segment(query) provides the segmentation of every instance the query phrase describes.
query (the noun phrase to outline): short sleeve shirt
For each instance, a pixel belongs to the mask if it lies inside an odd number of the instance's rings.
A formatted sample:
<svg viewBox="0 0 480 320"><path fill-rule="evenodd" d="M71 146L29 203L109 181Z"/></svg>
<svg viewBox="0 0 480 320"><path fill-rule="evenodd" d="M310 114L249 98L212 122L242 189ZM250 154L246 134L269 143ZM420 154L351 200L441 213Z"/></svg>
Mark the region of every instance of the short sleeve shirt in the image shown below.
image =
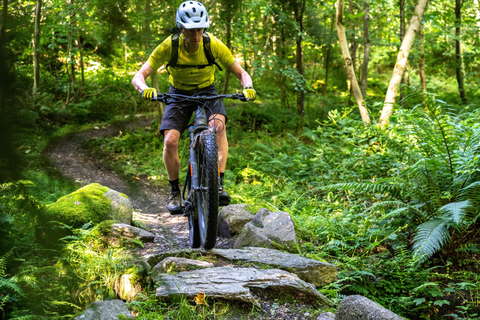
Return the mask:
<svg viewBox="0 0 480 320"><path fill-rule="evenodd" d="M213 84L214 80L215 64L204 68L197 68L193 67L183 68L175 68L169 67L168 70L170 74L169 79L170 83L176 88L182 90L186 90L201 89ZM184 44L184 36L182 33L179 38L178 56L177 65L207 65L208 61L204 51L203 42L203 37L196 52L191 54L186 51ZM172 50L171 36L158 45L150 56L148 60L149 65L156 70L166 63L170 61ZM236 61L231 52L220 40L209 34L210 40L210 46L213 57L221 63L227 69Z"/></svg>

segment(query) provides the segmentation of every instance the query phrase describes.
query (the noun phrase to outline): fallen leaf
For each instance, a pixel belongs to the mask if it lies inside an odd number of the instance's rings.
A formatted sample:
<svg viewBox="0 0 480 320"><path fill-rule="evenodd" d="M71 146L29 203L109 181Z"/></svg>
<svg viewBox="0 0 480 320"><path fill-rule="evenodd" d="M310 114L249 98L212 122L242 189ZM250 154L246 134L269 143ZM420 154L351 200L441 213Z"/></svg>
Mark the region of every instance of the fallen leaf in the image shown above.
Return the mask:
<svg viewBox="0 0 480 320"><path fill-rule="evenodd" d="M198 306L199 304L208 306L207 302L206 301L206 297L205 293L201 292L200 291L194 299L195 302Z"/></svg>

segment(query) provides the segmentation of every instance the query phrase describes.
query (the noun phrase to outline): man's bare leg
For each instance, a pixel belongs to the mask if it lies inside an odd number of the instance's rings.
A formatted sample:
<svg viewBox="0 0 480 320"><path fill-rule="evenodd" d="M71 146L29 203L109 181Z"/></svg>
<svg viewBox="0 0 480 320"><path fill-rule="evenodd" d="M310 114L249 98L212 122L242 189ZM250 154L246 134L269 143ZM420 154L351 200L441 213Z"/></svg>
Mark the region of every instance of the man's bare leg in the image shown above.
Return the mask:
<svg viewBox="0 0 480 320"><path fill-rule="evenodd" d="M223 187L223 176L225 172L228 155L228 142L227 138L225 120L225 116L220 114L216 114L211 117L210 126L214 126L216 129L216 137L218 149L219 167L220 181L221 185L219 191L219 205L222 206L228 205L230 202L230 197Z"/></svg>
<svg viewBox="0 0 480 320"><path fill-rule="evenodd" d="M178 179L179 177L180 164L178 152L178 146L181 133L174 129L169 130L164 130L164 141L163 158L166 170L167 170L168 180L171 181Z"/></svg>
<svg viewBox="0 0 480 320"><path fill-rule="evenodd" d="M168 199L167 208L171 214L182 214L181 199L179 185L179 176L180 164L178 152L178 145L181 134L180 132L174 129L169 130L164 130L164 141L163 158L164 162L171 188L171 194Z"/></svg>
<svg viewBox="0 0 480 320"><path fill-rule="evenodd" d="M216 129L216 137L218 149L219 166L220 172L224 173L226 168L226 164L228 156L228 142L226 133L225 116L221 114L215 114L210 118L215 119L210 121L210 126L214 126Z"/></svg>

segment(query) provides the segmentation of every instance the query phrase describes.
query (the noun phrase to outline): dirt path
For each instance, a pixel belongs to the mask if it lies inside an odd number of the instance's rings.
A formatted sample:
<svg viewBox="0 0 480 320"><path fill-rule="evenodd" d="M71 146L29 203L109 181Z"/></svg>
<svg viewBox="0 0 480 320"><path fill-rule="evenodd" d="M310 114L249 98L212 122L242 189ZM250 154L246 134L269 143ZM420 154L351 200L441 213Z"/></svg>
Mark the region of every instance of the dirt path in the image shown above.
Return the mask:
<svg viewBox="0 0 480 320"><path fill-rule="evenodd" d="M155 234L155 239L153 243L146 243L144 248L137 252L142 256L154 254L165 253L169 251L189 248L188 221L183 215L171 216L166 209L166 199L169 190L164 190L149 185L143 181L120 175L112 170L107 159L97 159L88 152L82 148L82 144L96 137L102 137L115 136L137 128L147 126L151 123L151 119L141 119L135 122L116 125L109 125L101 128L88 130L60 139L47 149L45 154L60 173L82 186L92 183L98 183L128 195L134 208L134 220L141 222L146 229ZM257 319L283 319L287 320L312 319L312 315L304 312L307 305L297 303L280 305L270 300L268 296L260 292L254 295L263 308ZM233 248L232 240L217 238L216 248ZM244 315L243 311L238 313Z"/></svg>
<svg viewBox="0 0 480 320"><path fill-rule="evenodd" d="M95 137L105 137L118 135L123 132L148 125L152 119L143 119L128 124L110 125L101 128L89 130L63 138L56 142L46 151L46 155L61 174L83 186L92 183L97 183L128 195L134 208L134 220L142 222L148 230L156 235L154 243L147 244L140 254L144 255L148 254L163 253L168 251L189 248L188 221L183 215L171 216L166 209L166 201L168 190L163 190L157 187L149 186L141 180L134 179L122 176L112 170L109 165L108 160L98 160L82 148L82 144ZM217 247L226 247L220 238Z"/></svg>

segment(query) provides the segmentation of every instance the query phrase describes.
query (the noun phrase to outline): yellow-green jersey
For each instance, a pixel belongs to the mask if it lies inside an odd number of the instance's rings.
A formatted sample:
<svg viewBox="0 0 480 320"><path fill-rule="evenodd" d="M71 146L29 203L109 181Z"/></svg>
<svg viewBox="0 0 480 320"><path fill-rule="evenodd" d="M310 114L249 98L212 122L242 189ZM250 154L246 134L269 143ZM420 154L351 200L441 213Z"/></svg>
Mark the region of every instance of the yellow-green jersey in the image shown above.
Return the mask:
<svg viewBox="0 0 480 320"><path fill-rule="evenodd" d="M205 54L203 41L203 37L196 52L191 54L186 51L184 44L184 36L182 33L179 38L177 65L187 65L192 67L169 67L169 82L176 88L182 90L190 90L204 88L212 84L214 80L215 65L209 65L208 60ZM148 60L149 65L156 70L170 60L172 53L172 35L159 44L150 56ZM218 60L227 69L236 61L231 52L219 39L209 34L210 40L210 50L214 58ZM193 67L205 65L207 66L200 68Z"/></svg>

